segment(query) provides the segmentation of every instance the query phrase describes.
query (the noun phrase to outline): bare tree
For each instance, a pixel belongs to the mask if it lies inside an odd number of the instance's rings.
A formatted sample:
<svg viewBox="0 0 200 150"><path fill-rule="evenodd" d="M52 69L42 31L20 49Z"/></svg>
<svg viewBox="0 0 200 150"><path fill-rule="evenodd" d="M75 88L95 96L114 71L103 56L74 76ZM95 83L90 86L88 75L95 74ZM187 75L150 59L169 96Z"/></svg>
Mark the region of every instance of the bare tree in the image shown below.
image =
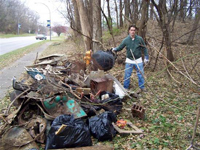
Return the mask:
<svg viewBox="0 0 200 150"><path fill-rule="evenodd" d="M129 19L130 11L130 0L124 0L125 12L125 17ZM126 18L125 20L125 24L126 26L130 23L129 22Z"/></svg>
<svg viewBox="0 0 200 150"><path fill-rule="evenodd" d="M161 0L159 2L159 4L155 4L157 3L153 0L151 0L152 3L155 7L158 13L158 15L157 20L162 31L164 37L166 49L167 51L167 57L170 61L174 61L174 58L171 47L171 39L170 24L170 20L168 20L169 17L167 13L168 13L166 4L166 0L161 1Z"/></svg>
<svg viewBox="0 0 200 150"><path fill-rule="evenodd" d="M193 42L195 35L196 31L200 26L198 26L199 24L200 18L199 13L200 15L200 6L199 8L200 2L198 1L196 1L196 9L195 18L192 30L192 32L191 32L187 41L188 44L193 44Z"/></svg>
<svg viewBox="0 0 200 150"><path fill-rule="evenodd" d="M101 19L101 7L100 9L101 4L101 0L94 0L96 1L92 1L93 13L92 12L93 16L93 39L97 40L98 41L103 41L101 40L102 34ZM93 51L95 51L103 48L101 46L99 43L95 42L93 42Z"/></svg>
<svg viewBox="0 0 200 150"><path fill-rule="evenodd" d="M112 19L110 9L110 1L109 0L105 0L107 1L107 5L108 17L107 16L108 22L110 27L109 27L111 31L112 29Z"/></svg>
<svg viewBox="0 0 200 150"><path fill-rule="evenodd" d="M192 12L194 3L194 0L189 0L188 14L188 19L192 19L192 14L193 16Z"/></svg>
<svg viewBox="0 0 200 150"><path fill-rule="evenodd" d="M17 33L18 31L18 24L21 24L20 32L23 33L28 33L29 30L32 30L32 33L35 32L36 26L36 24L35 24L39 18L37 14L36 16L36 13L34 13L26 7L25 6L21 1L17 0L10 0L8 1L4 0L0 0L0 32L7 33Z"/></svg>
<svg viewBox="0 0 200 150"><path fill-rule="evenodd" d="M74 24L73 25L76 30L74 30L74 33L75 37L79 35L77 31L81 31L81 27L79 14L77 5L76 0L72 0L73 5L74 9Z"/></svg>
<svg viewBox="0 0 200 150"><path fill-rule="evenodd" d="M176 19L178 15L178 0L174 0L174 4L171 6L171 14L173 13L173 18L172 19L173 19L173 23L172 23L172 32L174 31L174 25L175 25ZM172 16L172 15L171 16Z"/></svg>
<svg viewBox="0 0 200 150"><path fill-rule="evenodd" d="M120 17L119 15L120 23L120 27L123 27L123 23L122 12L123 8L122 4L122 0L120 0Z"/></svg>
<svg viewBox="0 0 200 150"><path fill-rule="evenodd" d="M118 13L118 7L117 2L118 1L114 0L115 6L116 17L117 27L118 28L119 28L119 24Z"/></svg>
<svg viewBox="0 0 200 150"><path fill-rule="evenodd" d="M138 20L139 13L138 8L138 0L132 0L132 2L130 4L131 12L130 10L131 14L130 13L131 17L130 18L132 23L135 24L136 24L136 23Z"/></svg>
<svg viewBox="0 0 200 150"><path fill-rule="evenodd" d="M52 27L52 31L56 32L59 37L61 33L66 33L67 29L67 27L65 26L59 25L55 25L57 26Z"/></svg>
<svg viewBox="0 0 200 150"><path fill-rule="evenodd" d="M145 39L146 35L146 31L148 18L148 9L150 0L146 0L142 2L142 7L141 20L140 21L138 34L143 37L143 38L146 42L146 37Z"/></svg>
<svg viewBox="0 0 200 150"><path fill-rule="evenodd" d="M115 47L116 45L113 33L112 26L112 19L110 13L109 4L109 0L107 0L107 5L108 13L108 17L107 17L101 7L101 11L103 15L106 20L109 32L111 34L113 41Z"/></svg>
<svg viewBox="0 0 200 150"><path fill-rule="evenodd" d="M79 13L81 25L82 32L84 36L84 38L83 36L85 46L85 50L89 50L92 49L92 43L91 45L92 41L91 34L92 34L91 32L91 28L90 26L88 17L86 12L84 6L83 0L76 0Z"/></svg>
<svg viewBox="0 0 200 150"><path fill-rule="evenodd" d="M186 8L187 4L187 0L180 0L180 11L179 18L183 23L186 15L186 11L187 9Z"/></svg>
<svg viewBox="0 0 200 150"><path fill-rule="evenodd" d="M154 4L150 3L150 19L153 20L153 13L154 15L153 5Z"/></svg>

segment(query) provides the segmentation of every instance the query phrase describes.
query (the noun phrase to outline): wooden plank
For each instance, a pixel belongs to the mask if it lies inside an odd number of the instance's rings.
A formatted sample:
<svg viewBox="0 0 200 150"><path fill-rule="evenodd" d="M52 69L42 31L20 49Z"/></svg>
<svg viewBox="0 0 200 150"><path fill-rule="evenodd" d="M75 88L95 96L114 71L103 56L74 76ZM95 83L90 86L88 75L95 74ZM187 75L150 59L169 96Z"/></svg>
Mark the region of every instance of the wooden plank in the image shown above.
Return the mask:
<svg viewBox="0 0 200 150"><path fill-rule="evenodd" d="M142 130L141 130L134 125L130 122L127 122L127 126L128 125L134 130L127 130L121 129L116 125L113 123L112 124L115 129L121 134L125 133L128 134L132 133L133 134L139 134L143 133Z"/></svg>

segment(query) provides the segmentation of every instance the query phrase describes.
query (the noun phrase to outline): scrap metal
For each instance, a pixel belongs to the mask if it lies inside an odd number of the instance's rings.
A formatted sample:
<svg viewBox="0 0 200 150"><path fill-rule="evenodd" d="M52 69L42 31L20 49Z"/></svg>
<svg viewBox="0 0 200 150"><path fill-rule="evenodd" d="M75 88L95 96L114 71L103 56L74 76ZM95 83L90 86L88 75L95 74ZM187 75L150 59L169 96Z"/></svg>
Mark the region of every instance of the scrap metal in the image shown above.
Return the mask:
<svg viewBox="0 0 200 150"><path fill-rule="evenodd" d="M115 103L109 103L116 100L105 101L110 98L109 94L100 94L103 92L108 92L113 93L113 82L117 83L122 91L128 95L123 87L116 78L108 74L104 75L104 71L95 71L89 70L89 75L86 70L88 65L92 65L91 60L91 53L88 52L85 57L86 62L79 60L68 60L64 55L54 54L36 60L34 65L24 67L28 75L23 81L17 81L14 77L12 82L14 91L11 99L12 101L2 117L6 125L15 125L25 127L23 128L13 128L3 137L7 140L15 140L10 135L18 132L14 137L20 137L22 132L28 131L28 138L27 143L19 143L18 146L23 146L35 141L40 143L44 143L45 136L45 132L47 132L48 121L52 121L58 116L62 114L68 114L72 115L76 118L86 117L88 112L91 110L97 115L97 106L101 109L114 111L120 111L122 106L121 99L119 106L118 103L115 109ZM10 112L11 106L16 102L17 110ZM135 128L137 133L140 131Z"/></svg>

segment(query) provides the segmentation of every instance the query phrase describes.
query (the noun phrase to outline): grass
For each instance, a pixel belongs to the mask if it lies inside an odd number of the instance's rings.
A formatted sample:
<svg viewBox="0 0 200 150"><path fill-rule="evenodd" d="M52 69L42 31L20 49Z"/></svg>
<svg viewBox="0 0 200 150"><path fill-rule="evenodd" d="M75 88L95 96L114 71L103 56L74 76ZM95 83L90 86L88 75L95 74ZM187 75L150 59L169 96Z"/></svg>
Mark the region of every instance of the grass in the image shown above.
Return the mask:
<svg viewBox="0 0 200 150"><path fill-rule="evenodd" d="M49 40L43 40L43 41L36 43L33 44L19 49L13 51L2 55L0 55L0 69L4 68L5 67L12 63L26 54L36 49L40 46L46 42L49 42ZM57 43L55 42L60 42L64 40L64 36L59 36L61 37L52 37L52 40L50 41Z"/></svg>
<svg viewBox="0 0 200 150"><path fill-rule="evenodd" d="M0 38L6 38L19 37L31 36L35 36L35 34L31 34L25 33L27 34L18 34L20 35L14 34L0 34Z"/></svg>
<svg viewBox="0 0 200 150"><path fill-rule="evenodd" d="M52 37L52 40L55 41L64 41L65 40L65 36L66 35L62 34L58 37L57 35Z"/></svg>
<svg viewBox="0 0 200 150"><path fill-rule="evenodd" d="M18 49L14 51L1 55L0 56L0 69L1 69L7 66L23 56L28 53L34 50L46 42L47 41L44 41L40 42L27 46L23 48Z"/></svg>
<svg viewBox="0 0 200 150"><path fill-rule="evenodd" d="M151 72L150 68L146 68L147 78L151 78L151 80L147 80L147 85L148 92L143 94L137 99L128 99L124 101L124 108L130 108L134 102L145 107L147 112L145 112L146 118L143 120L133 117L129 111L124 109L122 111L118 118L121 118L129 120L138 127L144 131L144 133L140 135L128 135L126 136L122 135L118 135L113 139L114 146L116 150L132 149L141 150L147 150L158 149L162 150L181 149L185 149L189 147L193 131L198 103L200 98L197 94L190 90L196 87L187 81L188 80L183 79L187 84L183 87L172 80L168 78L160 78L161 74L157 74L156 72ZM198 135L200 129L197 127L197 134L195 140L198 144L200 136ZM174 73L173 76L179 79L178 74ZM163 71L162 75L166 73Z"/></svg>

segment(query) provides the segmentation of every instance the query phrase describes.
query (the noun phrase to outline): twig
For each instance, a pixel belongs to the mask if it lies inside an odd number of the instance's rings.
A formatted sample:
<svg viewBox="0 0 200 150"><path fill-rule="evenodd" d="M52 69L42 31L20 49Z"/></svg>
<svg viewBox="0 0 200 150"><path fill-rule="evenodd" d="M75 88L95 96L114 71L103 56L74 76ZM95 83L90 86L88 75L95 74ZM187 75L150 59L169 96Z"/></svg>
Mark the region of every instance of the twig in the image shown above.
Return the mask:
<svg viewBox="0 0 200 150"><path fill-rule="evenodd" d="M181 84L181 83L176 80L172 75L168 69L167 70L167 71L170 76L176 83Z"/></svg>
<svg viewBox="0 0 200 150"><path fill-rule="evenodd" d="M154 72L157 64L157 63L159 55L159 54L160 53L163 47L164 41L164 35L162 38L162 42L159 50L159 53L158 53L157 54L154 67L153 70Z"/></svg>
<svg viewBox="0 0 200 150"><path fill-rule="evenodd" d="M196 130L198 125L200 114L200 103L199 101L199 106L197 112L196 120L193 132L192 140L191 141L191 145L186 149L188 150L193 147L194 148L200 150L193 145L195 136L196 134Z"/></svg>
<svg viewBox="0 0 200 150"><path fill-rule="evenodd" d="M147 82L146 83L146 84L151 91L156 97L157 98L161 100L171 106L183 111L186 112L185 110L181 109L176 106L171 104L157 96L154 92L150 87ZM136 62L138 69L140 73L143 77L145 81L146 81L145 76L144 76L138 66L137 62ZM135 61L135 58L133 54L134 53L131 53L134 59ZM187 113L192 114L194 113L187 112Z"/></svg>
<svg viewBox="0 0 200 150"><path fill-rule="evenodd" d="M183 61L183 59L181 59L181 61L186 72L186 73L190 79L194 82L194 81L190 75L189 74L187 70Z"/></svg>
<svg viewBox="0 0 200 150"><path fill-rule="evenodd" d="M117 75L115 74L119 75L118 74L127 70L131 68L131 67L124 69L120 71L114 73L113 75Z"/></svg>
<svg viewBox="0 0 200 150"><path fill-rule="evenodd" d="M199 27L200 29L200 26L198 26L198 27L186 33L174 40L168 45L170 45L182 37L198 29Z"/></svg>
<svg viewBox="0 0 200 150"><path fill-rule="evenodd" d="M193 70L195 70L196 65L200 62L200 60L198 61L193 65L192 64L192 68L190 72L191 74ZM197 72L197 74L198 74L198 73Z"/></svg>
<svg viewBox="0 0 200 150"><path fill-rule="evenodd" d="M192 80L178 69L173 63L164 56L161 52L157 51L157 49L155 49L158 53L162 55L162 57L170 63L176 70L190 81L194 84L198 86L199 88L200 86L200 85L199 85L195 82ZM151 44L151 46L152 46L152 45Z"/></svg>
<svg viewBox="0 0 200 150"><path fill-rule="evenodd" d="M77 32L83 36L84 36L90 39L90 41L91 39L93 43L94 42L99 43L102 47L104 50L105 48L102 42L97 40L93 39L90 37L84 34L80 31L76 29L71 25L70 27Z"/></svg>
<svg viewBox="0 0 200 150"><path fill-rule="evenodd" d="M102 8L101 7L101 11L106 20L108 27L110 35L111 34L115 48L116 46L116 45L113 33L112 29L112 25L111 23L111 27L109 21Z"/></svg>

